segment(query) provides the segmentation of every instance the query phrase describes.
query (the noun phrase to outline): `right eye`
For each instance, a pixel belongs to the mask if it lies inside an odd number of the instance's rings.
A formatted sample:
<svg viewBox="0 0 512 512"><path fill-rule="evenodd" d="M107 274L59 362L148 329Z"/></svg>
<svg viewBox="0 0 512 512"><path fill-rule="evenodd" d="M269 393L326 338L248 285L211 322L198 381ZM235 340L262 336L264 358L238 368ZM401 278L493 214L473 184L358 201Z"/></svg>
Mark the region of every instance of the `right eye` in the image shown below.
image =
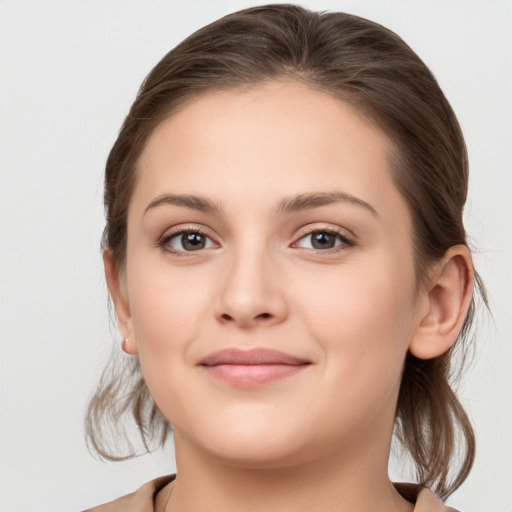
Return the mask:
<svg viewBox="0 0 512 512"><path fill-rule="evenodd" d="M161 246L170 251L175 253L192 252L216 246L215 242L204 233L198 230L183 230L164 237L160 242Z"/></svg>

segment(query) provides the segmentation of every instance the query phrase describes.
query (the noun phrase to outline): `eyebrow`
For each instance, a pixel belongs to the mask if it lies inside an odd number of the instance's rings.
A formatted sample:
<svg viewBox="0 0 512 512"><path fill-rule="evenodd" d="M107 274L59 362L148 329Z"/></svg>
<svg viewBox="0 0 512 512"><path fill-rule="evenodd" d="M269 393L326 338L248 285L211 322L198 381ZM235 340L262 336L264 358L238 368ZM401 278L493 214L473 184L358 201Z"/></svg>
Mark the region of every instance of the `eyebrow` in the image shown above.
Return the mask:
<svg viewBox="0 0 512 512"><path fill-rule="evenodd" d="M144 213L151 209L155 208L162 205L168 204L183 207L189 209L196 210L205 213L220 213L221 209L215 202L207 198L189 194L164 194L154 199L146 208Z"/></svg>
<svg viewBox="0 0 512 512"><path fill-rule="evenodd" d="M367 202L357 197L347 193L339 191L334 191L330 192L317 192L300 194L284 198L279 204L276 210L276 214L281 214L301 211L337 203L347 203L362 207L368 211L374 216L378 217L377 211ZM221 213L221 209L219 205L210 199L192 194L164 194L154 199L146 208L144 213L159 206L168 204L202 212L202 213L217 214Z"/></svg>
<svg viewBox="0 0 512 512"><path fill-rule="evenodd" d="M331 192L321 192L301 194L283 199L280 204L277 211L279 213L287 213L310 209L337 203L347 203L362 207L367 210L373 215L378 217L378 214L374 207L367 202L357 197L347 193L339 191L333 191Z"/></svg>

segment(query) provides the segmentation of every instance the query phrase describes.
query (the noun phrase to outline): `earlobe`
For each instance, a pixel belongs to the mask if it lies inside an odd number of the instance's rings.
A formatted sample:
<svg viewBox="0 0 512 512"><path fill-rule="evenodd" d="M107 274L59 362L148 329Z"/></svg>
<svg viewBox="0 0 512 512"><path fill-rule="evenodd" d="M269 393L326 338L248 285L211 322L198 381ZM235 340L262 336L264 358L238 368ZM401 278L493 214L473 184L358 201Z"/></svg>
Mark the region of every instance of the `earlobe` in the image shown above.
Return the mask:
<svg viewBox="0 0 512 512"><path fill-rule="evenodd" d="M421 359L429 359L439 356L448 350L456 340L464 321L471 300L473 287L474 275L471 253L465 245L458 245L450 248L435 269L429 281L426 292L427 308L421 314L417 328L409 346L409 351L415 356Z"/></svg>
<svg viewBox="0 0 512 512"><path fill-rule="evenodd" d="M123 343L123 350L132 355L137 355L137 347L134 335L132 317L128 297L116 264L112 250L107 248L103 252L103 258L106 282L115 308L119 329L124 340L128 339L131 343Z"/></svg>

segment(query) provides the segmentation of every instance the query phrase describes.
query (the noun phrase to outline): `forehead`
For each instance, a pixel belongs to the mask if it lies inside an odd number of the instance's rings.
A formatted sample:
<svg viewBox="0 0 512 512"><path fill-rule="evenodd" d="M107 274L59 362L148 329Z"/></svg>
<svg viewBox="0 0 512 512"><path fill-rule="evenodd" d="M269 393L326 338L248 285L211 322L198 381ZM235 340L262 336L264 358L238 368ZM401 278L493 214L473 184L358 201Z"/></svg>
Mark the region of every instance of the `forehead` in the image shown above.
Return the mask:
<svg viewBox="0 0 512 512"><path fill-rule="evenodd" d="M277 81L242 90L208 92L192 100L158 126L150 136L139 161L136 196L144 196L147 201L164 192L192 193L234 200L238 197L271 201L275 194L288 195L321 190L339 189L367 200L380 201L379 196L387 190L397 194L391 175L392 171L390 161L393 145L384 132L349 104L322 92L293 81Z"/></svg>

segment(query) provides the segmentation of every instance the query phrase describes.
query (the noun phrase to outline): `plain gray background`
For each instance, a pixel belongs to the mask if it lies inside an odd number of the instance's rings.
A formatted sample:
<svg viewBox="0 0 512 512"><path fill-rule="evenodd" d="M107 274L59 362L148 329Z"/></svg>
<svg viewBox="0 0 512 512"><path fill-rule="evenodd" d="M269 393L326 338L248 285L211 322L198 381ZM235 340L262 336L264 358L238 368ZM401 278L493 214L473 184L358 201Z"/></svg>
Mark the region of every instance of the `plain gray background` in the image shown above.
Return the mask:
<svg viewBox="0 0 512 512"><path fill-rule="evenodd" d="M263 2L236 0L200 1L117 0L57 1L0 0L0 391L0 512L73 512L130 492L147 480L174 470L172 448L124 464L96 462L85 449L82 424L85 405L113 343L121 341L110 329L99 245L103 224L102 201L102 173L105 159L142 79L166 52L196 29L226 13ZM410 44L433 70L460 119L468 144L471 168L471 191L466 213L467 227L476 246L475 262L489 289L495 322L483 321L476 359L460 390L475 426L479 442L478 457L472 476L448 502L466 512L512 512L510 492L512 449L512 343L512 201L511 153L512 137L512 2L504 0L407 0L311 1L300 3L314 9L342 10L374 19L394 30ZM392 476L407 479L394 466Z"/></svg>

